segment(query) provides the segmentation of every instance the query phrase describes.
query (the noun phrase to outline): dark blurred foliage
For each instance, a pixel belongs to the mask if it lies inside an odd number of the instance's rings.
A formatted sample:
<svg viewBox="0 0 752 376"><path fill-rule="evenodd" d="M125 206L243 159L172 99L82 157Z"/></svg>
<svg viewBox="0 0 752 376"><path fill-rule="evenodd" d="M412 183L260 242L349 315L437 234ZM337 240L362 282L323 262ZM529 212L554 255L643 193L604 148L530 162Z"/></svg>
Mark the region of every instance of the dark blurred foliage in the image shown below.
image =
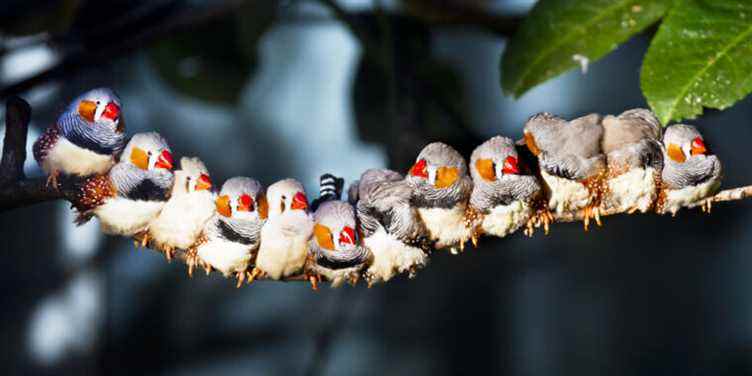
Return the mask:
<svg viewBox="0 0 752 376"><path fill-rule="evenodd" d="M0 215L4 255L0 357L6 374L369 374L513 374L517 375L752 374L752 311L749 201L717 206L711 217L688 211L675 218L644 215L606 218L604 227L584 233L579 224L555 225L550 236L483 239L480 247L456 257L438 253L416 279L399 278L383 286L311 292L305 284L264 282L240 289L219 276L188 278L182 265L168 263L152 251L134 251L127 239L85 236L87 229L70 228L64 203L49 203ZM368 153L346 152L348 144L376 148L387 166L404 172L424 143L440 139L457 147L466 157L484 139L498 133L518 137L524 117L545 109L570 117L593 111L615 113L644 104L637 75L647 39L638 37L592 67L586 76L575 71L540 87L517 102L501 97L497 67L505 36L519 23L514 13L499 12L512 1L413 0L344 8L345 20L328 1L25 1L7 0L0 7L0 31L37 37L28 43L50 48L58 58L28 77L0 74L3 95L20 94L31 98L36 129L49 123L67 100L91 86L106 85L120 90L130 133L158 128L180 154L201 155L219 181L235 174L252 174L265 182L300 171L339 173L360 165ZM727 187L751 183L752 173L746 169L752 102L748 99L726 111L709 113L697 122L725 163ZM67 299L71 285L86 275L94 275L95 319L78 321L64 315L55 322L63 325L36 326L50 302ZM335 93L345 95L344 123L295 109L338 103ZM333 150L336 157L326 172L300 152ZM74 256L75 238L97 248L91 256ZM73 293L68 310L76 314L86 301ZM324 81L345 76L346 87L333 91ZM0 66L13 56L13 43L3 45ZM74 338L87 346L59 345ZM274 96L276 104L259 100Z"/></svg>

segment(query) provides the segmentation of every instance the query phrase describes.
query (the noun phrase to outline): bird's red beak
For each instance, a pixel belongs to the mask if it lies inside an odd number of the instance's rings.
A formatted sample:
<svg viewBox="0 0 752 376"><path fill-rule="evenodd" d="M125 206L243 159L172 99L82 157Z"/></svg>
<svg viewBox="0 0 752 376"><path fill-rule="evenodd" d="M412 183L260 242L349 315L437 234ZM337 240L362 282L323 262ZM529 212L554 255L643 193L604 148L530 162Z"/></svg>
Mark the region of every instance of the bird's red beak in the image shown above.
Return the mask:
<svg viewBox="0 0 752 376"><path fill-rule="evenodd" d="M248 194L244 194L239 197L237 211L244 211L249 212L253 210L253 206L254 202L252 197Z"/></svg>
<svg viewBox="0 0 752 376"><path fill-rule="evenodd" d="M345 226L341 232L340 234L339 241L340 244L348 244L355 245L356 239L355 235L355 231L351 227L347 226Z"/></svg>
<svg viewBox="0 0 752 376"><path fill-rule="evenodd" d="M508 156L505 160L503 165L502 172L505 174L519 174L518 161L518 159L512 156Z"/></svg>
<svg viewBox="0 0 752 376"><path fill-rule="evenodd" d="M699 136L692 141L691 146L691 150L690 148L691 155L702 155L706 154L708 150L707 149L703 141Z"/></svg>
<svg viewBox="0 0 752 376"><path fill-rule="evenodd" d="M306 210L308 207L307 198L305 194L301 192L299 192L294 195L291 206L292 211L293 210L298 209L302 210Z"/></svg>
<svg viewBox="0 0 752 376"><path fill-rule="evenodd" d="M113 102L111 102L106 105L104 110L102 114L102 117L109 120L114 122L115 121L119 118L120 114L120 107L116 104Z"/></svg>
<svg viewBox="0 0 752 376"><path fill-rule="evenodd" d="M173 166L173 162L172 155L169 151L165 150L160 154L160 155L156 163L155 164L155 168L161 168L169 170L172 170Z"/></svg>
<svg viewBox="0 0 752 376"><path fill-rule="evenodd" d="M210 190L212 187L212 183L210 177L206 174L201 174L197 181L195 189L196 191L205 190Z"/></svg>
<svg viewBox="0 0 752 376"><path fill-rule="evenodd" d="M413 176L420 177L424 179L428 178L427 166L427 162L423 159L421 159L414 164L410 170L410 174Z"/></svg>

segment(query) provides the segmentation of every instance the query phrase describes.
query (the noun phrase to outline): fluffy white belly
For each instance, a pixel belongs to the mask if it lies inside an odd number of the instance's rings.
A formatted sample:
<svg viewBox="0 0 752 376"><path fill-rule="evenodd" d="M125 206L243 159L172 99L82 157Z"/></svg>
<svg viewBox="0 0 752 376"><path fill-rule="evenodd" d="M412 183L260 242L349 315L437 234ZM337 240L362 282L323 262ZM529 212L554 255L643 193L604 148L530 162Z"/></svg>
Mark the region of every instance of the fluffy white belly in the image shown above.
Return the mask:
<svg viewBox="0 0 752 376"><path fill-rule="evenodd" d="M413 273L427 264L429 259L427 255L419 248L408 246L398 240L393 236L385 232L383 229L379 228L375 233L363 240L364 244L371 252L373 257L372 262L366 271L366 278L368 279L369 285L374 283L388 281L397 274L406 272Z"/></svg>
<svg viewBox="0 0 752 376"><path fill-rule="evenodd" d="M108 155L101 155L75 145L63 137L59 137L56 143L50 150L42 165L43 170L49 174L53 169L71 175L76 175L85 176L104 173L108 171L114 164L114 160L112 156Z"/></svg>
<svg viewBox="0 0 752 376"><path fill-rule="evenodd" d="M469 239L472 233L472 229L465 225L465 204L460 204L451 209L435 208L419 208L418 212L429 233L431 239L437 241L436 248L452 247L460 245Z"/></svg>
<svg viewBox="0 0 752 376"><path fill-rule="evenodd" d="M107 234L126 236L130 236L145 230L150 222L157 216L164 205L164 202L141 201L132 200L118 197L106 200L104 204L94 209L94 213L99 219L103 232Z"/></svg>
<svg viewBox="0 0 752 376"><path fill-rule="evenodd" d="M657 188L655 180L655 170L652 168L634 168L620 175L609 179L608 182L609 194L605 201L605 205L610 208L614 208L620 212L625 212L636 209L644 213L648 211L657 197Z"/></svg>
<svg viewBox="0 0 752 376"><path fill-rule="evenodd" d="M585 208L591 201L589 192L583 184L579 182L550 175L542 170L541 173L543 179L550 191L549 208L559 214L566 212L570 212L579 210Z"/></svg>
<svg viewBox="0 0 752 376"><path fill-rule="evenodd" d="M277 280L284 277L296 274L302 269L305 263L308 251L308 242L312 234L313 223L310 217L300 218L288 216L283 216L269 220L261 229L261 242L256 262L256 266L267 274L271 278Z"/></svg>
<svg viewBox="0 0 752 376"><path fill-rule="evenodd" d="M247 270L251 257L251 251L248 245L227 241L223 239L214 239L203 244L197 248L197 253L198 257L222 273L227 277L234 273Z"/></svg>
<svg viewBox="0 0 752 376"><path fill-rule="evenodd" d="M690 186L676 190L666 190L666 197L663 208L663 212L669 212L674 215L677 212L683 207L693 207L700 201L715 194L720 187L720 179L715 180L710 180L696 186Z"/></svg>
<svg viewBox="0 0 752 376"><path fill-rule="evenodd" d="M179 249L186 249L192 245L200 234L205 224L215 212L215 204L211 193L207 191L199 191L172 197L164 206L158 217L149 224L149 234L158 247L168 246Z"/></svg>
<svg viewBox="0 0 752 376"><path fill-rule="evenodd" d="M521 201L515 201L507 205L494 207L488 214L484 216L481 226L484 233L495 236L503 237L514 232L527 222L533 213L533 210L526 204Z"/></svg>

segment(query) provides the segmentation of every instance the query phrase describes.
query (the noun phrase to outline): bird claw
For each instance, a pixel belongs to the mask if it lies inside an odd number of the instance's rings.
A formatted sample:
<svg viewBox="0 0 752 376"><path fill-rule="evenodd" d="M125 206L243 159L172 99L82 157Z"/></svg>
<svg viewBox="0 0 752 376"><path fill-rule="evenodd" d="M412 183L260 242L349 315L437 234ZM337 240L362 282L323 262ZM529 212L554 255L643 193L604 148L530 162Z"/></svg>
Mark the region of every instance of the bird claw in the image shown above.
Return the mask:
<svg viewBox="0 0 752 376"><path fill-rule="evenodd" d="M588 232L591 219L593 219L598 226L602 226L602 222L600 216L600 208L597 206L589 205L583 209L583 218L584 230Z"/></svg>
<svg viewBox="0 0 752 376"><path fill-rule="evenodd" d="M321 276L314 274L312 274L308 275L307 273L306 278L309 282L313 291L318 291L318 285L321 280Z"/></svg>
<svg viewBox="0 0 752 376"><path fill-rule="evenodd" d="M58 178L60 176L60 172L56 170L53 170L49 175L46 182L46 187L50 188L51 187L57 190L59 189Z"/></svg>
<svg viewBox="0 0 752 376"><path fill-rule="evenodd" d="M705 213L710 214L712 210L712 206L713 200L712 198L704 199L700 206L702 212Z"/></svg>
<svg viewBox="0 0 752 376"><path fill-rule="evenodd" d="M473 233L471 236L471 242L474 248L477 248L478 246L479 238L477 232L473 232Z"/></svg>
<svg viewBox="0 0 752 376"><path fill-rule="evenodd" d="M549 234L550 225L555 221L554 216L548 208L543 208L537 210L535 214L526 222L526 227L523 234L531 238L534 233L536 228L543 227L545 236Z"/></svg>
<svg viewBox="0 0 752 376"><path fill-rule="evenodd" d="M250 276L248 272L246 271L239 271L241 272L236 272L236 276L237 280L236 288L240 288L245 280L248 278L250 279Z"/></svg>
<svg viewBox="0 0 752 376"><path fill-rule="evenodd" d="M188 274L191 279L192 277L194 268L198 265L199 261L196 249L194 248L189 248L186 252L186 264L188 267Z"/></svg>
<svg viewBox="0 0 752 376"><path fill-rule="evenodd" d="M249 276L248 277L248 284L252 284L255 280L260 278L264 276L265 273L260 269L258 267L254 267Z"/></svg>

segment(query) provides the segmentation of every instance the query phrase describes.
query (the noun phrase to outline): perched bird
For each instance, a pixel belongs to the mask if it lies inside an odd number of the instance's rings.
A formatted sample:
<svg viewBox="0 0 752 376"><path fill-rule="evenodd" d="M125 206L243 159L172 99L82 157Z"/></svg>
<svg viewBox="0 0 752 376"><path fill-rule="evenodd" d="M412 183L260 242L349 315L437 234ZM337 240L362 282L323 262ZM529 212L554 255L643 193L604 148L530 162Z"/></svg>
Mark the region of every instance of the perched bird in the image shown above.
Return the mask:
<svg viewBox="0 0 752 376"><path fill-rule="evenodd" d="M717 156L710 154L702 136L694 126L681 124L669 126L665 131L663 140L664 148L664 166L662 174L663 190L656 208L657 212L662 214L668 212L674 215L681 207L691 207L702 205L704 210L710 210L712 202L708 198L716 193L720 188L722 176L722 169L720 161Z"/></svg>
<svg viewBox="0 0 752 376"><path fill-rule="evenodd" d="M104 233L126 236L133 236L146 230L149 224L159 213L169 198L174 179L172 171L173 165L170 149L165 140L156 132L135 134L128 143L118 163L106 174L86 178L79 190L79 194L73 205L80 211L78 223L86 222L92 215L98 217Z"/></svg>
<svg viewBox="0 0 752 376"><path fill-rule="evenodd" d="M360 230L363 236L363 245L372 253L372 259L364 274L369 285L379 282L386 282L399 273L408 273L411 277L415 275L416 271L426 265L429 259L424 247L428 250L426 229L420 219L416 208L411 205L412 189L402 175L394 171L383 169L369 169L362 174L360 180L350 185L348 201L356 206Z"/></svg>
<svg viewBox="0 0 752 376"><path fill-rule="evenodd" d="M162 251L170 260L174 249L186 250L193 245L204 228L206 223L215 214L215 199L212 190L212 183L207 169L202 161L197 158L182 157L180 162L181 168L175 171L175 179L170 197L162 209L158 217L149 224L148 232L145 236L144 241L148 240L152 248Z"/></svg>
<svg viewBox="0 0 752 376"><path fill-rule="evenodd" d="M370 255L368 250L362 244L357 228L355 210L351 204L340 200L343 183L342 179L326 174L321 177L320 184L320 193L317 208L313 215L314 221L313 237L309 242L309 258L306 268L309 274L320 276L331 282L331 287L337 287L346 281L353 285L357 283L361 270L365 267Z"/></svg>
<svg viewBox="0 0 752 376"><path fill-rule="evenodd" d="M600 225L600 213L599 209L601 198L605 190L606 159L601 149L601 142L603 131L598 114L592 114L568 121L548 113L540 113L531 117L524 126L524 141L530 152L537 157L541 176L549 194L548 208L558 214L569 212L582 212L586 230L592 217Z"/></svg>
<svg viewBox="0 0 752 376"><path fill-rule="evenodd" d="M472 240L476 245L478 235L485 233L499 237L503 237L517 230L523 225L527 224L530 231L532 227L531 218L536 211L535 200L541 193L541 187L535 176L523 174L518 155L513 141L507 137L497 136L488 140L476 148L471 155L470 166L470 172L473 182L473 188L469 202L468 219L474 229Z"/></svg>
<svg viewBox="0 0 752 376"><path fill-rule="evenodd" d="M207 273L213 268L219 271L226 276L234 275L238 279L237 287L250 277L249 267L260 244L261 229L265 222L268 215L268 207L263 187L258 181L245 177L234 177L225 182L215 200L216 212L206 224L202 233L193 246L189 249L187 262L190 275L195 266L200 264L206 269Z"/></svg>
<svg viewBox="0 0 752 376"><path fill-rule="evenodd" d="M267 188L267 197L269 204L269 217L261 231L261 241L252 277L265 276L275 280L298 274L303 270L308 254L308 242L312 235L314 222L312 217L308 212L308 201L302 184L294 179L287 179L276 182ZM316 283L309 278L314 285Z"/></svg>
<svg viewBox="0 0 752 376"><path fill-rule="evenodd" d="M411 205L417 208L421 220L424 224L431 240L436 242L436 249L450 247L454 253L457 247L464 250L464 244L471 236L473 231L467 224L465 215L468 202L472 189L472 181L467 172L467 168L464 158L450 146L439 142L428 144L419 154L415 163L410 169L406 179L412 190Z"/></svg>
<svg viewBox="0 0 752 376"><path fill-rule="evenodd" d="M661 142L662 129L659 121L651 111L644 109L633 109L624 112L618 116L607 115L602 122L604 131L602 142L602 147L607 159L608 173L607 182L608 188L602 202L602 208L610 211L631 213L638 211L644 213L650 210L657 199L663 162Z"/></svg>
<svg viewBox="0 0 752 376"><path fill-rule="evenodd" d="M37 162L49 176L48 183L56 187L59 174L86 176L106 173L115 163L115 155L121 151L125 142L124 123L121 117L120 100L114 92L105 88L97 88L89 91L76 98L57 119L56 123L46 129L33 145L33 153Z"/></svg>

